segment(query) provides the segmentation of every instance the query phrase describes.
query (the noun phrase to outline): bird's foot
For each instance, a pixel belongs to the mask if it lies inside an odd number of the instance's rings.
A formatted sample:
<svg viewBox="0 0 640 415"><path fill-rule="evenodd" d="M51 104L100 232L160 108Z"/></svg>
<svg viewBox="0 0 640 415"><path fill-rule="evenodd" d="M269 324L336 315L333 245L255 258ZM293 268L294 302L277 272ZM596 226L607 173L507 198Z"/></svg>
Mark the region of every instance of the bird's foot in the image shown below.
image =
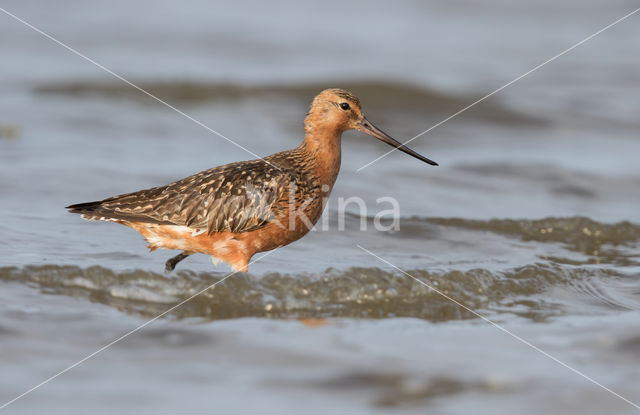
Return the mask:
<svg viewBox="0 0 640 415"><path fill-rule="evenodd" d="M177 264L184 259L186 258L191 254L187 253L184 252L180 254L173 257L166 261L165 266L165 272L168 273L174 270Z"/></svg>

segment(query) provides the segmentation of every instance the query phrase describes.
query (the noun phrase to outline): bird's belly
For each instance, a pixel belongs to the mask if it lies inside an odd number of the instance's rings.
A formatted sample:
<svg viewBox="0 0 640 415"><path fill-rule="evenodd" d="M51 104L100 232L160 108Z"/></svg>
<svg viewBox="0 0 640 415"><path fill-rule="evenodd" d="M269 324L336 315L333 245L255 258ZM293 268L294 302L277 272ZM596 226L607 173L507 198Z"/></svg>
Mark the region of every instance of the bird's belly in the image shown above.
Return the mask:
<svg viewBox="0 0 640 415"><path fill-rule="evenodd" d="M151 250L160 249L169 249L180 250L190 253L203 253L223 261L235 267L234 264L246 264L253 255L258 252L263 252L287 245L299 239L311 230L321 215L323 206L318 200L313 200L311 204L305 205L296 204L296 209L289 208L279 209L273 220L262 227L254 230L239 232L214 232L209 234L204 230L194 229L186 226L158 224L143 222L119 222L132 228L139 232L148 243Z"/></svg>
<svg viewBox="0 0 640 415"><path fill-rule="evenodd" d="M254 253L244 240L237 238L235 233L229 232L216 232L209 235L206 231L194 229L185 226L152 224L139 222L122 222L139 232L147 241L150 250L161 249L171 249L180 250L190 253L203 253L223 261L236 268L235 264L245 264Z"/></svg>
<svg viewBox="0 0 640 415"><path fill-rule="evenodd" d="M250 245L258 252L266 251L287 245L301 238L309 232L314 226L322 215L323 207L321 200L314 198L310 198L308 204L300 203L299 198L296 202L295 206L287 204L284 209L277 209L278 213L274 215L274 219L265 226L259 229L252 231L241 233L237 236L243 240L251 241Z"/></svg>

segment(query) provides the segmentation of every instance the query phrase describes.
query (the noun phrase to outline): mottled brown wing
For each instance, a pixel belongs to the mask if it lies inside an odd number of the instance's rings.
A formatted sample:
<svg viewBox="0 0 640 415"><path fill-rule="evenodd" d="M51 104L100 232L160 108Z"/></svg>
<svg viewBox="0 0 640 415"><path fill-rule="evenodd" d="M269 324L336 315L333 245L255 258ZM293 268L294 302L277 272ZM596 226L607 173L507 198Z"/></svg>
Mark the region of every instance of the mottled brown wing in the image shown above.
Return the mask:
<svg viewBox="0 0 640 415"><path fill-rule="evenodd" d="M91 215L124 220L131 220L187 226L194 229L206 230L210 233L223 231L240 232L260 228L274 217L273 207L283 194L288 183L288 174L261 160L254 161L234 163L210 169L167 185L109 198L99 202L99 209L95 209Z"/></svg>

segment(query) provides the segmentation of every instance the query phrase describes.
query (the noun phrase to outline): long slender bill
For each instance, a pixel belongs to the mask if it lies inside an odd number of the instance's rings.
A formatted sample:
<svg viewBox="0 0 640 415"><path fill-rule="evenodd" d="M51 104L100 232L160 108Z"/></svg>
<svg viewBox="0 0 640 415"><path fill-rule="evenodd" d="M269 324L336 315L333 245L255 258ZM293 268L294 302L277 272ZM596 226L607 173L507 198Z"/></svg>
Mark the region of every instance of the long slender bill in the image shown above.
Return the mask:
<svg viewBox="0 0 640 415"><path fill-rule="evenodd" d="M358 128L359 132L360 131L370 135L390 145L395 148L420 160L424 162L434 166L438 166L437 163L425 157L405 146L401 143L391 137L387 134L376 127L364 117Z"/></svg>

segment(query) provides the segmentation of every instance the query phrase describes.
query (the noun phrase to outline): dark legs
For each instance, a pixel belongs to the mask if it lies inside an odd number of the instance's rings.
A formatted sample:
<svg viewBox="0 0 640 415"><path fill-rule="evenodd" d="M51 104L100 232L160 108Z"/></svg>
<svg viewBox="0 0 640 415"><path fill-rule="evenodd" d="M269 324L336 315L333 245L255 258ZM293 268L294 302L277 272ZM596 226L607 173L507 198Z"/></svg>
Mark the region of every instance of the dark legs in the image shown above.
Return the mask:
<svg viewBox="0 0 640 415"><path fill-rule="evenodd" d="M177 264L184 259L191 255L191 253L183 252L181 254L175 255L177 256L171 258L166 262L165 267L165 272L169 272L173 271Z"/></svg>

